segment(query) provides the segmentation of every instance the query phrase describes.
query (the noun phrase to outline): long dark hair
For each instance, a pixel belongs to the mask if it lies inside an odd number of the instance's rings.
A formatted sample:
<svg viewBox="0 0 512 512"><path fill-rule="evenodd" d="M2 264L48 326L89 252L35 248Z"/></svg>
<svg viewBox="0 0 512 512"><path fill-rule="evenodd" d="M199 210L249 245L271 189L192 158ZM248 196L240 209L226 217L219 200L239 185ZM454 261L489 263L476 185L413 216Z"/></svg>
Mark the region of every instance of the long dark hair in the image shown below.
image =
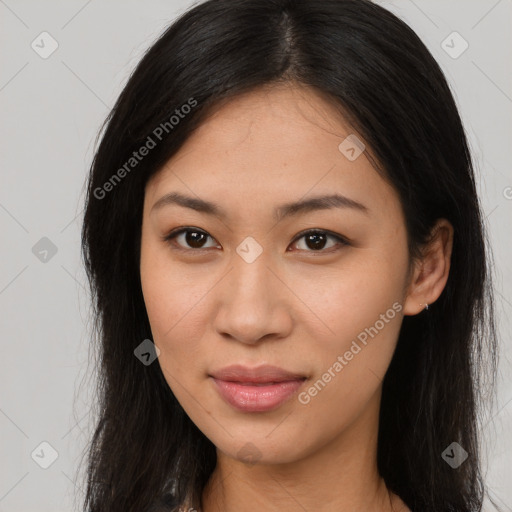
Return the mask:
<svg viewBox="0 0 512 512"><path fill-rule="evenodd" d="M94 303L94 329L98 345L98 421L88 451L86 509L91 512L148 511L157 501L173 494L178 504L190 493L197 501L216 464L215 447L193 423L176 400L158 364L144 365L133 354L144 339L152 339L142 293L139 268L141 226L145 184L176 152L215 105L256 88L284 82L304 84L314 88L338 109L373 151L375 169L384 175L399 193L405 215L410 255L416 258L437 218L448 218L455 230L449 278L440 298L420 315L404 317L396 351L383 383L378 446L378 468L387 485L415 512L480 511L485 493L479 454L479 411L485 388L493 389L496 371L496 340L490 251L476 189L471 155L457 107L442 70L413 30L390 12L368 0L208 0L181 15L148 50L132 74L102 128L102 135L89 174L82 234L82 252ZM442 452L455 441L470 455L456 470L443 460ZM151 139L152 147L145 157L131 161L130 157Z"/></svg>

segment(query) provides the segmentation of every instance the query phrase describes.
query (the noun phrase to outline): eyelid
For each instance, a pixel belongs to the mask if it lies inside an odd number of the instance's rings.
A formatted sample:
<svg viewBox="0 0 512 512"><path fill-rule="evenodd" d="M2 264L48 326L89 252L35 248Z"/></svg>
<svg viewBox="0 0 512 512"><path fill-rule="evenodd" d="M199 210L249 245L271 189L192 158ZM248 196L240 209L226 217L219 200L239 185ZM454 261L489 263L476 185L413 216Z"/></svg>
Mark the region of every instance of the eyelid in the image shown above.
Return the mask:
<svg viewBox="0 0 512 512"><path fill-rule="evenodd" d="M172 244L173 240L178 236L185 232L192 231L198 232L206 235L213 240L215 240L211 235L202 229L191 226L188 226L177 228L162 237L163 241L171 245L173 249L180 250L188 252L200 252L210 248L201 248L197 249L187 248Z"/></svg>
<svg viewBox="0 0 512 512"><path fill-rule="evenodd" d="M342 247L351 245L351 240L341 235L326 229L316 228L309 228L302 231L297 234L292 241L292 245L308 234L324 234L329 237L334 238ZM204 234L214 240L215 240L209 233L202 229L191 226L187 226L183 227L177 228L162 237L162 240L167 243L171 244L176 237L185 232L192 231L198 232ZM173 249L186 251L187 252L200 252L212 248L201 248L197 249L181 247L173 244ZM338 248L330 248L327 250L320 250L316 251L312 250L308 251L298 251L315 254L328 254L340 249Z"/></svg>

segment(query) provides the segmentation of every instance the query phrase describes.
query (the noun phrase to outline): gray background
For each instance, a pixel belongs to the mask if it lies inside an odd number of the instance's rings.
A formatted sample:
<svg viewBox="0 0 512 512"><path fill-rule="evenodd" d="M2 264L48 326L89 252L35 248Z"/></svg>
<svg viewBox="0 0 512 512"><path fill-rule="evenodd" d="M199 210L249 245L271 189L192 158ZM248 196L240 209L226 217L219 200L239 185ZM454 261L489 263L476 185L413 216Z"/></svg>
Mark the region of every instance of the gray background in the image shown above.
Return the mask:
<svg viewBox="0 0 512 512"><path fill-rule="evenodd" d="M193 4L189 1L124 1L74 0L70 1L0 0L0 145L1 149L0 198L1 253L0 282L1 334L0 383L0 512L51 512L75 510L73 498L81 499L80 456L94 425L90 411L94 403L93 354L89 354L90 322L89 296L80 257L80 231L85 179L99 128L142 53L177 15ZM510 227L512 219L512 171L510 149L512 128L511 0L404 0L380 3L404 19L422 38L444 70L459 105L475 159L478 184L495 259L496 298L502 349L497 400L484 423L488 486L504 510L512 510L512 407L511 336L512 288ZM449 55L441 43L454 55L464 47L453 31L458 32L470 46L457 59ZM45 59L40 54L51 49L52 41L41 32L47 31L58 44L57 50ZM51 448L40 443L47 441L59 456L53 461Z"/></svg>

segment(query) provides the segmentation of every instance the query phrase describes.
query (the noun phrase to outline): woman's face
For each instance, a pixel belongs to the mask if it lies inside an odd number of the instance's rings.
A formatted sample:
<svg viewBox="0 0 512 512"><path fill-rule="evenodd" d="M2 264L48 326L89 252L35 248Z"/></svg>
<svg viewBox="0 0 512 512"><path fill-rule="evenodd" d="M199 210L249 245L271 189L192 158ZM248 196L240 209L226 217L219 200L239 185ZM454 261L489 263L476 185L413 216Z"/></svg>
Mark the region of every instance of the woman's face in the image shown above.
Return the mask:
<svg viewBox="0 0 512 512"><path fill-rule="evenodd" d="M154 341L160 352L158 362L171 389L192 421L222 452L233 458L273 463L294 461L320 450L335 441L361 435L375 428L382 380L392 357L405 309L409 264L405 223L397 193L376 172L363 152L346 137L354 133L312 89L278 87L245 94L220 107L187 141L185 145L147 185L144 205L140 270L143 292ZM262 372L258 386L254 377L224 376L230 383L211 377L232 364L252 369L271 364L295 375L291 377ZM304 207L284 206L335 194L340 197ZM189 198L189 206L170 200L154 205L171 192ZM167 241L163 238L178 227L190 230ZM302 233L309 230L320 232L312 235Z"/></svg>

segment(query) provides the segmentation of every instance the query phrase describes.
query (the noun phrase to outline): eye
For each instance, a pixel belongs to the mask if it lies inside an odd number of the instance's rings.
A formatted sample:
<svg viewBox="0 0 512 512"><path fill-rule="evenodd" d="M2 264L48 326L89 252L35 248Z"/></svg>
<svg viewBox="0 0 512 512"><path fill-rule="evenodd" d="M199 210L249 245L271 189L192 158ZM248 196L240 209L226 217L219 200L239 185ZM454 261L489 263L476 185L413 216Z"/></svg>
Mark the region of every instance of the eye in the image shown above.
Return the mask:
<svg viewBox="0 0 512 512"><path fill-rule="evenodd" d="M324 230L315 229L300 233L295 239L294 242L298 240L304 239L306 248L306 252L335 252L333 251L324 251L326 242L329 238L335 241L338 245L345 246L349 245L348 240L341 236ZM329 247L329 249L337 245L335 243ZM308 248L313 250L308 250Z"/></svg>
<svg viewBox="0 0 512 512"><path fill-rule="evenodd" d="M190 247L184 247L179 243L177 249L188 250L201 249L208 248L203 244L207 238L214 239L205 232L196 228L188 227L190 228L182 228L173 231L164 237L164 241L170 243L175 247L174 239L178 239L181 238L182 242L186 242Z"/></svg>
<svg viewBox="0 0 512 512"><path fill-rule="evenodd" d="M214 240L209 234L204 231L197 228L189 227L184 228L180 228L171 232L162 239L171 244L175 248L179 250L191 251L209 248L204 244L208 238ZM306 231L301 233L294 239L293 243L304 238L307 249L300 249L309 252L333 252L333 251L324 251L326 242L329 238L337 242L327 248L329 249L336 245L345 246L350 245L347 239L339 235L323 230L316 229ZM181 238L181 243L176 242ZM188 247L184 246L184 243L188 244Z"/></svg>

